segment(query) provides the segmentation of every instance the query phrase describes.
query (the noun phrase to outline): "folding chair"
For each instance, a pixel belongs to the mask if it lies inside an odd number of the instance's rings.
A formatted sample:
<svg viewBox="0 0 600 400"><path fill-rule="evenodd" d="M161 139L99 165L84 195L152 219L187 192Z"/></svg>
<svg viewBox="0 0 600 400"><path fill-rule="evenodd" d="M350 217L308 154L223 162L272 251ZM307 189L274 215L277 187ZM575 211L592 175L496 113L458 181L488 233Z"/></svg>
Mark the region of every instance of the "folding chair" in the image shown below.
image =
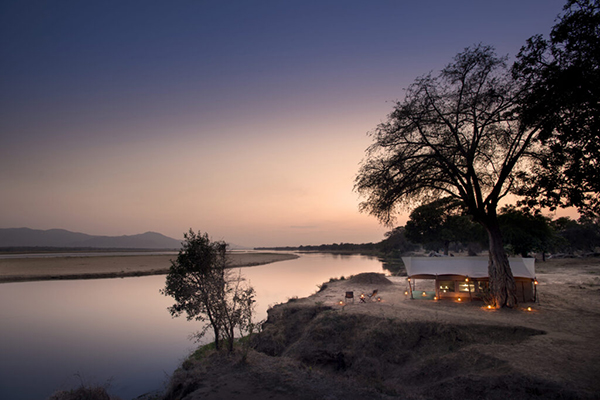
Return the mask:
<svg viewBox="0 0 600 400"><path fill-rule="evenodd" d="M347 303L348 299L352 299L353 304L354 302L354 296L353 291L347 291L345 294L345 298Z"/></svg>

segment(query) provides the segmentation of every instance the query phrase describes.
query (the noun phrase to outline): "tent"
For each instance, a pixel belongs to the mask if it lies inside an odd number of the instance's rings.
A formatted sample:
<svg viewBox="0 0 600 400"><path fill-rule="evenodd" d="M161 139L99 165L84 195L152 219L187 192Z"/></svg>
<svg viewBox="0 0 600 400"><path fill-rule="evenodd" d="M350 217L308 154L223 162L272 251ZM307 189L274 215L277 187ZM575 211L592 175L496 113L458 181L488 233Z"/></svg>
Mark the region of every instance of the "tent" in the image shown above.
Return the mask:
<svg viewBox="0 0 600 400"><path fill-rule="evenodd" d="M407 272L410 292L412 299L417 279L435 279L435 298L439 299L446 298L464 298L471 299L484 297L489 286L488 265L489 257L402 257ZM534 301L536 296L535 263L535 258L509 258L510 267L516 282L518 299L523 302Z"/></svg>

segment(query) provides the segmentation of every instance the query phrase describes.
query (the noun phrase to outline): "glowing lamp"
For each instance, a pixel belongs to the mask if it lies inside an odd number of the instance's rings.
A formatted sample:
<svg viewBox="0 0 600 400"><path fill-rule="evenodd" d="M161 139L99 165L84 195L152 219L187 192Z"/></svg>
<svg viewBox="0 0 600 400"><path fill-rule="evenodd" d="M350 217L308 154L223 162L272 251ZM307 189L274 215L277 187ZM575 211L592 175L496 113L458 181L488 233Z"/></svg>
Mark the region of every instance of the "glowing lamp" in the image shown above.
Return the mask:
<svg viewBox="0 0 600 400"><path fill-rule="evenodd" d="M533 285L538 285L538 283L537 279L534 279L533 283L535 284Z"/></svg>
<svg viewBox="0 0 600 400"><path fill-rule="evenodd" d="M377 302L381 302L381 298L379 296L377 299Z"/></svg>
<svg viewBox="0 0 600 400"><path fill-rule="evenodd" d="M490 305L488 305L487 308L490 309L493 307Z"/></svg>
<svg viewBox="0 0 600 400"><path fill-rule="evenodd" d="M532 311L532 309L533 308L529 307L528 306L527 311Z"/></svg>
<svg viewBox="0 0 600 400"><path fill-rule="evenodd" d="M406 291L405 290L404 295L408 295L408 291Z"/></svg>
<svg viewBox="0 0 600 400"><path fill-rule="evenodd" d="M407 277L407 281L410 282L411 280L410 276L408 279Z"/></svg>
<svg viewBox="0 0 600 400"><path fill-rule="evenodd" d="M469 278L467 277L466 276L465 282L469 282Z"/></svg>
<svg viewBox="0 0 600 400"><path fill-rule="evenodd" d="M365 295L363 294L361 294L360 298L363 299L365 298Z"/></svg>
<svg viewBox="0 0 600 400"><path fill-rule="evenodd" d="M343 306L344 305L343 301L339 301L339 304Z"/></svg>
<svg viewBox="0 0 600 400"><path fill-rule="evenodd" d="M434 296L434 300L438 300L438 297L436 296Z"/></svg>
<svg viewBox="0 0 600 400"><path fill-rule="evenodd" d="M461 302L462 300L459 296L457 300L459 302Z"/></svg>
<svg viewBox="0 0 600 400"><path fill-rule="evenodd" d="M424 290L422 293L422 296L427 296L427 294Z"/></svg>

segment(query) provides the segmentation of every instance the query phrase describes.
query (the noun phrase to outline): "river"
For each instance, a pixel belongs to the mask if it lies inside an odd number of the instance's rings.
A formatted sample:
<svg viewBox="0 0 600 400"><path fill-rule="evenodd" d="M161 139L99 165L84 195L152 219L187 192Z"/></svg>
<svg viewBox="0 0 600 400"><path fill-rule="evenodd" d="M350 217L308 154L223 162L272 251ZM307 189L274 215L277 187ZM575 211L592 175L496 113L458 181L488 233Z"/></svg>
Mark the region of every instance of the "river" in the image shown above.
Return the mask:
<svg viewBox="0 0 600 400"><path fill-rule="evenodd" d="M151 391L162 390L170 375L197 345L188 337L200 328L199 323L186 321L185 317L171 318L166 308L172 304L172 299L158 293L164 285L165 275L129 278L63 281L49 281L0 284L0 399L24 400L47 399L55 390L76 388L80 383L107 385L109 393L127 400ZM285 301L294 296L304 297L316 292L317 285L333 277L347 276L363 272L383 272L382 264L377 258L355 255L347 256L308 252L297 259L243 269L242 274L257 291L256 320L264 319L269 306Z"/></svg>

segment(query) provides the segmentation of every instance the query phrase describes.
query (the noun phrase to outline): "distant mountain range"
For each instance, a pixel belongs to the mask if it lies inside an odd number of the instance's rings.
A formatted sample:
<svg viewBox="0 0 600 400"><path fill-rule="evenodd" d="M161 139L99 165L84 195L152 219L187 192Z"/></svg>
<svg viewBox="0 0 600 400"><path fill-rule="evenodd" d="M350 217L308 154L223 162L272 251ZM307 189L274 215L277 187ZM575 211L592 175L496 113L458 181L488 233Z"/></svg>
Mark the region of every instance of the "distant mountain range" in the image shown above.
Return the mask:
<svg viewBox="0 0 600 400"><path fill-rule="evenodd" d="M5 229L0 229L0 248L46 247L69 248L126 249L177 249L181 248L181 241L163 235L155 232L147 232L142 234L118 236L97 236L60 229L40 230L25 228L9 228Z"/></svg>

